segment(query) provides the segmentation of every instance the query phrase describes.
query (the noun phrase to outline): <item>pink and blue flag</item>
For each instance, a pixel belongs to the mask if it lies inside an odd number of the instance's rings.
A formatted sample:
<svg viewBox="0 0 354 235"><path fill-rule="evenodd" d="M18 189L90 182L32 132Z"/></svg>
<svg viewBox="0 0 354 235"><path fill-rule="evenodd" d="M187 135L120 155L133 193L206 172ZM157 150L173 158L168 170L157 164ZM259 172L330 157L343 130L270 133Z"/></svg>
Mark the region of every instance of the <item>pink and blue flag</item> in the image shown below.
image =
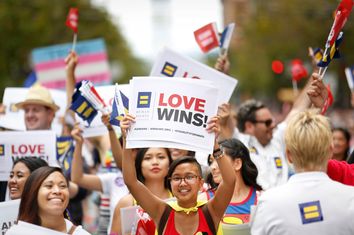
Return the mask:
<svg viewBox="0 0 354 235"><path fill-rule="evenodd" d="M111 75L108 62L108 58L104 41L101 39L96 39L94 40L82 41L76 44L76 52L79 58L75 73L77 82L84 80L88 80L97 85L106 85L111 83ZM66 73L65 69L66 65L64 60L70 51L73 44L69 43L67 44L63 44L34 49L32 52L32 59L34 63L34 67L37 77L37 81L41 83L44 86L50 88L65 89Z"/></svg>

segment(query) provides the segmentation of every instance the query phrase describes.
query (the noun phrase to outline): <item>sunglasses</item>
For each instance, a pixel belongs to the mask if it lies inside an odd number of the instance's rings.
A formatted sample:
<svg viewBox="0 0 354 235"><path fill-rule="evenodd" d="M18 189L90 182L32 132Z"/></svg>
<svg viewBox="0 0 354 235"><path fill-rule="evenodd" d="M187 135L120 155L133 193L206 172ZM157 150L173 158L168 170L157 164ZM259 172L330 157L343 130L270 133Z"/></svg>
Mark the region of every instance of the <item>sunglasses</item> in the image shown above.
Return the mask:
<svg viewBox="0 0 354 235"><path fill-rule="evenodd" d="M272 125L273 121L272 119L269 119L265 120L254 120L253 123L262 123L266 125L266 127L270 127Z"/></svg>

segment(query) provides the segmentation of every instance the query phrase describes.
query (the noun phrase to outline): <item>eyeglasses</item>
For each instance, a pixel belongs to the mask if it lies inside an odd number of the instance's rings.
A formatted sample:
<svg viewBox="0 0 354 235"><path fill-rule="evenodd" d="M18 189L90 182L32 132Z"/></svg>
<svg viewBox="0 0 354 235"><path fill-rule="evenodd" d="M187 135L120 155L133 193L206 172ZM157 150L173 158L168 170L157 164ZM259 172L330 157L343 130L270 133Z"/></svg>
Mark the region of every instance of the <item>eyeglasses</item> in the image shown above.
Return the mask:
<svg viewBox="0 0 354 235"><path fill-rule="evenodd" d="M269 119L265 120L254 120L253 123L262 123L266 125L266 127L270 127L272 125L273 121L272 119Z"/></svg>
<svg viewBox="0 0 354 235"><path fill-rule="evenodd" d="M182 180L184 180L186 184L191 184L195 183L197 178L201 178L200 177L196 175L190 174L191 175L187 175L183 177L178 176L174 176L168 179L173 183L176 184L181 184Z"/></svg>

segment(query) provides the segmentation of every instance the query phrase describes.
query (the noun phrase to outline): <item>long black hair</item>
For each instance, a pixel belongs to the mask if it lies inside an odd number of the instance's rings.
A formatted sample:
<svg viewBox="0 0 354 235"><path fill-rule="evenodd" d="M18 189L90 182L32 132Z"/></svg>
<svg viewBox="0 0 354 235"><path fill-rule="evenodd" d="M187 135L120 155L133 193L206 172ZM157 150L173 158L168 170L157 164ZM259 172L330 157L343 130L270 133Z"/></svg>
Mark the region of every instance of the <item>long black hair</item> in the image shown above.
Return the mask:
<svg viewBox="0 0 354 235"><path fill-rule="evenodd" d="M255 164L251 160L249 152L246 146L240 141L236 139L232 138L233 139L227 139L220 143L220 145L224 152L234 160L238 158L242 160L241 174L244 181L246 185L256 188L256 190L262 190L262 187L258 184L256 180L258 175L258 171Z"/></svg>

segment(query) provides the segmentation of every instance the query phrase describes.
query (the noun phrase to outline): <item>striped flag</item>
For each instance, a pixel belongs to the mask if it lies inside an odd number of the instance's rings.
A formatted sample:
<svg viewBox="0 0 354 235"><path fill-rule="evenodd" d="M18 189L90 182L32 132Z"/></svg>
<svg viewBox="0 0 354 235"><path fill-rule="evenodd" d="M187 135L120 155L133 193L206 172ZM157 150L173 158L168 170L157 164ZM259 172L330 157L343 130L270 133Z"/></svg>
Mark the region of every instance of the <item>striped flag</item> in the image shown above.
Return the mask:
<svg viewBox="0 0 354 235"><path fill-rule="evenodd" d="M235 27L235 23L231 23L227 25L221 35L220 42L221 54L222 54L226 53L229 47L229 45L231 41L232 35Z"/></svg>
<svg viewBox="0 0 354 235"><path fill-rule="evenodd" d="M324 55L323 55L321 60L317 65L317 66L322 67L327 67L332 60L333 59L341 58L340 57L339 50L339 46L341 43L343 39L343 32L340 32L337 39L334 43L330 48L330 49L326 51Z"/></svg>
<svg viewBox="0 0 354 235"><path fill-rule="evenodd" d="M111 83L111 75L108 62L108 57L106 51L105 44L102 39L96 39L94 40L82 41L76 44L76 51L79 57L79 61L75 73L77 82L84 80L88 80L97 85L105 85ZM72 48L72 44L62 44L53 46L34 49L32 52L32 60L34 63L34 68L37 76L37 80L44 86L48 88L65 89L66 72L65 69L66 66L64 60L68 53Z"/></svg>

